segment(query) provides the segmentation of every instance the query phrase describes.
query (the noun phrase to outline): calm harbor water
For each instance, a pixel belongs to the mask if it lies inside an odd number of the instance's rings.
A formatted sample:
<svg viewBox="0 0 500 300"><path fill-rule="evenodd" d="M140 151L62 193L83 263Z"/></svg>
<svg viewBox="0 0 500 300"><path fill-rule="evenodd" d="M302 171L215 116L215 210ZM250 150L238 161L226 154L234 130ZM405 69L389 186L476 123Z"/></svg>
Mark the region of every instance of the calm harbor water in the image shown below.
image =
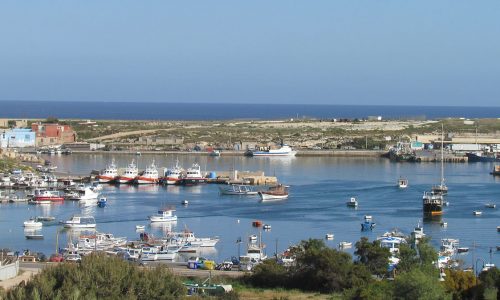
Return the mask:
<svg viewBox="0 0 500 300"><path fill-rule="evenodd" d="M250 223L257 219L273 226L271 231L262 233L263 242L267 245L267 255L273 255L277 244L278 251L282 251L292 244L308 238L324 238L326 233L335 233L335 239L326 243L335 248L340 241L356 241L364 235L371 240L384 233L395 228L409 234L422 217L422 193L439 182L440 165L432 163L410 164L393 163L386 159L372 158L299 157L293 158L178 156L179 162L185 168L197 161L206 171L229 170L263 170L269 175L275 174L282 182L291 186L289 199L281 202L261 203L257 197L225 196L219 195L217 184L191 187L167 186L120 186L106 185L102 192L108 199L108 207L99 209L96 205L83 206L77 202L67 201L61 204L32 206L24 203L0 205L0 223L4 232L0 237L0 247L14 250L31 249L49 254L55 251L58 225L43 226L44 240L25 240L22 222L32 216L43 215L53 215L58 220L66 220L73 214L92 214L96 218L98 231L108 232L134 240L139 235L135 230L135 225L146 225L146 231L160 237L164 231L190 229L198 236L219 236L221 240L214 250L208 250L201 254L219 261L238 254L237 238L247 241L248 235L257 233ZM445 164L445 175L450 192L447 198L450 203L442 219L448 223L448 227L443 229L438 222L424 222L424 232L432 237L432 243L438 248L441 237L458 238L462 247L476 246L474 256L488 262L490 258L489 249L493 246L492 262L499 266L500 257L495 248L500 242L500 235L495 228L500 225L498 209L485 208L486 203L500 204L499 197L500 179L488 174L494 165L486 163L470 163L466 164ZM75 154L68 156L48 157L59 170L79 174L88 174L91 170L104 168L113 158L120 167L124 167L133 159L137 159L141 170L154 159L159 167L171 167L177 157L161 155L145 155L141 156L104 154L86 155ZM147 217L164 205L175 205L179 219L176 224L150 227ZM377 225L372 232L360 232L360 225L364 215L372 215ZM402 191L396 187L397 179L401 176L408 177L410 186ZM359 209L348 208L344 203L351 197L356 197L359 202ZM458 256L468 265L472 265L473 253ZM68 232L62 232L59 237L62 245L73 235ZM483 210L482 216L476 217L471 213L475 210ZM189 205L184 207L180 204L182 200L189 200ZM241 252L245 252L245 244L241 244ZM347 249L351 254L354 249Z"/></svg>

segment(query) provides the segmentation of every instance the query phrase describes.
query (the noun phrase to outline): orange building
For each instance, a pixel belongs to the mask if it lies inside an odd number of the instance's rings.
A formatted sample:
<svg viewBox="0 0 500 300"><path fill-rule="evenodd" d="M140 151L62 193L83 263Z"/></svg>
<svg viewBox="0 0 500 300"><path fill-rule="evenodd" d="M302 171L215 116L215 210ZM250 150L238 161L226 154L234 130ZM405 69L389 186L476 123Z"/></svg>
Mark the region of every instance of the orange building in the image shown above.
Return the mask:
<svg viewBox="0 0 500 300"><path fill-rule="evenodd" d="M36 145L39 146L55 145L59 145L67 143L74 143L76 140L76 133L71 126L67 125L61 125L57 123L34 123L31 125L32 131L36 133Z"/></svg>

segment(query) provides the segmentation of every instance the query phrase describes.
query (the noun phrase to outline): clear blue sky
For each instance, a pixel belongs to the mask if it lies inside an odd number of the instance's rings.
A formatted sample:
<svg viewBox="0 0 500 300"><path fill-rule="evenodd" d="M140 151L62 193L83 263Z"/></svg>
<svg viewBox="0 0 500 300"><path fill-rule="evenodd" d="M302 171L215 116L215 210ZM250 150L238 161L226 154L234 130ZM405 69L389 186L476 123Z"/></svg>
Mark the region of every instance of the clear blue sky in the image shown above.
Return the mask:
<svg viewBox="0 0 500 300"><path fill-rule="evenodd" d="M453 0L386 1L382 0L308 1L275 0L181 1L152 0L18 1L3 0L0 4L0 100L129 101L196 102L358 104L472 105L500 106L500 0L471 1Z"/></svg>

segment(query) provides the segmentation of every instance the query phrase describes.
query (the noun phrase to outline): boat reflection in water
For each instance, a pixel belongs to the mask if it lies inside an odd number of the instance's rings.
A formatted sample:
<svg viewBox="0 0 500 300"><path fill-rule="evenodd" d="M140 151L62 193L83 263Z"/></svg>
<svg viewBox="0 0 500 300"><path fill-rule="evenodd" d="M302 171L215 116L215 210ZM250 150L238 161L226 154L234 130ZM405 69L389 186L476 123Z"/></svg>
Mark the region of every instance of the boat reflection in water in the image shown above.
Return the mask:
<svg viewBox="0 0 500 300"><path fill-rule="evenodd" d="M156 231L160 231L165 234L173 231L173 230L177 225L177 221L171 221L169 222L152 222L150 225L151 229Z"/></svg>

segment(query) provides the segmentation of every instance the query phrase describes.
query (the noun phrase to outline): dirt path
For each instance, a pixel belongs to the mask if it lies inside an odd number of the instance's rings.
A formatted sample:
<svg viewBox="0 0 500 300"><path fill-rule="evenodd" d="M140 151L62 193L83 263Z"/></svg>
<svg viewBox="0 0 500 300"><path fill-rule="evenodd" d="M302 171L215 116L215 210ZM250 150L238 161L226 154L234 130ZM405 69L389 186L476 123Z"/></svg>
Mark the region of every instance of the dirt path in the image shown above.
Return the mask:
<svg viewBox="0 0 500 300"><path fill-rule="evenodd" d="M0 285L3 289L8 290L18 285L23 281L27 282L28 281L30 280L32 276L37 274L40 270L41 269L31 269L27 270L22 270L19 275L13 278L2 281L0 281Z"/></svg>

